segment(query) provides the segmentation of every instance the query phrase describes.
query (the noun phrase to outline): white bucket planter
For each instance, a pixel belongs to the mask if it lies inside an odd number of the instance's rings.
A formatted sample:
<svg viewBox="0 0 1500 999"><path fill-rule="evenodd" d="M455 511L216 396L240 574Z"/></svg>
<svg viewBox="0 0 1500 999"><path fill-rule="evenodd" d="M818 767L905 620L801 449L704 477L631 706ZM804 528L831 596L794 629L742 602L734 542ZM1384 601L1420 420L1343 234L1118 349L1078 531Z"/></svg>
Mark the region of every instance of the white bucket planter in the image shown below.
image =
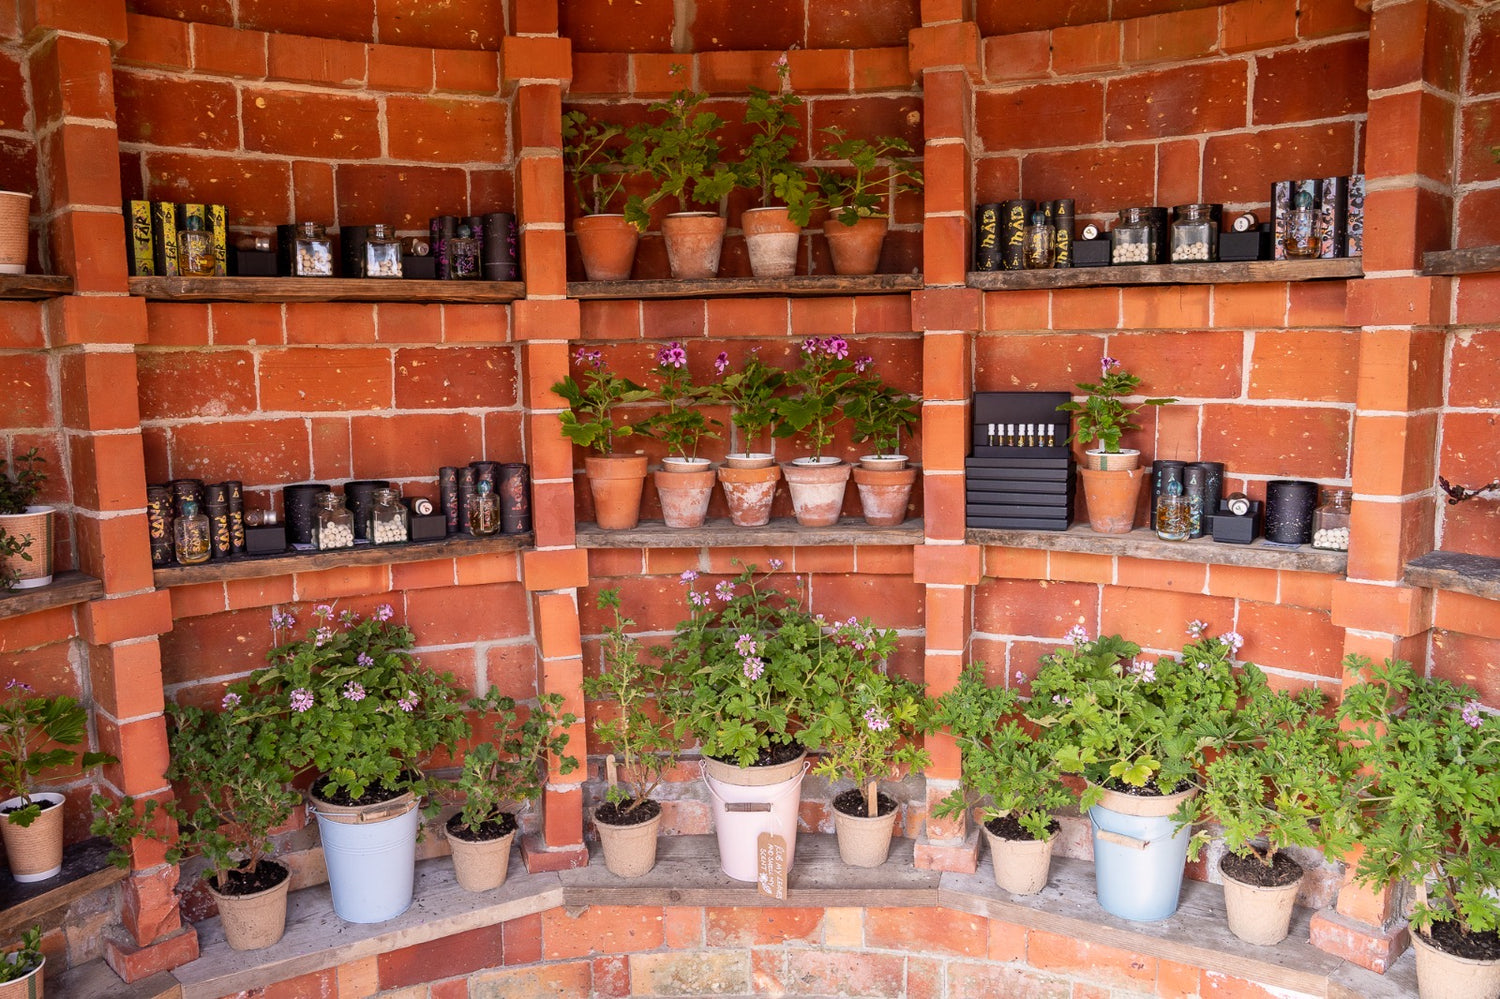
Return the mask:
<svg viewBox="0 0 1500 999"><path fill-rule="evenodd" d="M380 923L407 910L413 898L416 839L420 815L415 797L409 794L388 802L351 808L336 805L311 796L313 814L317 816L335 914L350 923Z"/></svg>
<svg viewBox="0 0 1500 999"><path fill-rule="evenodd" d="M1196 788L1168 796L1136 796L1106 790L1104 801L1088 810L1092 831L1098 901L1106 911L1121 918L1136 921L1161 921L1177 910L1191 832L1189 825L1175 831L1171 816L1182 800L1196 793Z"/></svg>
<svg viewBox="0 0 1500 999"><path fill-rule="evenodd" d="M797 767L790 779L768 784L747 785L727 783L715 777L706 766L704 777L711 794L722 870L733 879L755 883L758 878L758 838L763 831L783 837L787 845L786 864L789 871L793 862L798 824L801 784L809 766L800 759L794 763Z"/></svg>

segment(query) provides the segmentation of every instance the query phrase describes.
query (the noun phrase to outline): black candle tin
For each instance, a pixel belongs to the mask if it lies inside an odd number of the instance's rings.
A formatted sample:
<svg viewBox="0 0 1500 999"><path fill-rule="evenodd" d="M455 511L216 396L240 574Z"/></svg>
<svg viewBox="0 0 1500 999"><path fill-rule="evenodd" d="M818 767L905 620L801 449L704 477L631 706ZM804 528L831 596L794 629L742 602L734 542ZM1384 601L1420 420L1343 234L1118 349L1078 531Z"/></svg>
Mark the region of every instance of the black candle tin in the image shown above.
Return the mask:
<svg viewBox="0 0 1500 999"><path fill-rule="evenodd" d="M1003 202L1003 214L1001 231L1002 265L1005 270L1024 270L1024 230L1036 206L1036 201L1028 199L1015 199Z"/></svg>
<svg viewBox="0 0 1500 999"><path fill-rule="evenodd" d="M483 277L488 280L505 281L520 280L519 243L517 222L515 215L509 212L494 212L483 215L481 256Z"/></svg>
<svg viewBox="0 0 1500 999"><path fill-rule="evenodd" d="M1188 464L1182 470L1182 495L1188 499L1190 509L1197 509L1197 515L1193 518L1189 538L1203 537L1206 530L1208 513L1213 509L1205 504L1206 470L1200 464Z"/></svg>
<svg viewBox="0 0 1500 999"><path fill-rule="evenodd" d="M1073 229L1075 222L1075 199L1057 199L1051 203L1052 209L1052 221L1055 227L1054 243L1055 253L1054 266L1058 268L1071 268L1073 264Z"/></svg>
<svg viewBox="0 0 1500 999"><path fill-rule="evenodd" d="M502 532L506 534L526 533L532 529L529 481L529 467L523 463L507 463L500 467L500 486L499 490Z"/></svg>
<svg viewBox="0 0 1500 999"><path fill-rule="evenodd" d="M983 203L975 208L975 224L974 233L975 241L974 270L983 272L1000 270L1002 266L1001 239L1001 231L1003 203Z"/></svg>
<svg viewBox="0 0 1500 999"><path fill-rule="evenodd" d="M447 240L457 234L458 219L456 216L445 215L433 217L430 221L431 255L435 263L435 278L446 280L449 276L448 265Z"/></svg>
<svg viewBox="0 0 1500 999"><path fill-rule="evenodd" d="M1211 531L1210 519L1219 508L1223 493L1223 484L1225 469L1223 462L1195 462L1193 465L1203 470L1201 529L1196 536L1200 536Z"/></svg>
<svg viewBox="0 0 1500 999"><path fill-rule="evenodd" d="M444 466L439 469L438 475L439 497L439 508L445 519L447 533L451 534L459 532L459 516L457 468L452 466Z"/></svg>
<svg viewBox="0 0 1500 999"><path fill-rule="evenodd" d="M286 535L290 544L312 545L313 528L316 518L316 494L331 491L331 486L321 483L308 483L285 486L282 491L285 516Z"/></svg>
<svg viewBox="0 0 1500 999"><path fill-rule="evenodd" d="M1267 496L1265 506L1265 536L1268 541L1291 545L1310 544L1312 536L1312 515L1317 503L1318 487L1316 483L1303 480L1274 480L1267 483Z"/></svg>
<svg viewBox="0 0 1500 999"><path fill-rule="evenodd" d="M356 541L368 539L369 520L373 503L373 492L377 489L390 488L390 483L386 480L357 480L348 482L344 486L344 497L346 507L351 510L354 520L353 531Z"/></svg>
<svg viewBox="0 0 1500 999"><path fill-rule="evenodd" d="M151 557L154 568L174 564L174 542L172 526L173 508L171 488L163 485L149 485L147 489L147 503L148 525Z"/></svg>
<svg viewBox="0 0 1500 999"><path fill-rule="evenodd" d="M237 554L244 553L246 549L245 528L243 508L243 487L241 481L229 480L224 483L227 499L232 550Z"/></svg>
<svg viewBox="0 0 1500 999"><path fill-rule="evenodd" d="M471 534L468 512L471 500L477 492L477 479L475 469L471 466L457 468L457 515L458 523L457 528L460 533Z"/></svg>

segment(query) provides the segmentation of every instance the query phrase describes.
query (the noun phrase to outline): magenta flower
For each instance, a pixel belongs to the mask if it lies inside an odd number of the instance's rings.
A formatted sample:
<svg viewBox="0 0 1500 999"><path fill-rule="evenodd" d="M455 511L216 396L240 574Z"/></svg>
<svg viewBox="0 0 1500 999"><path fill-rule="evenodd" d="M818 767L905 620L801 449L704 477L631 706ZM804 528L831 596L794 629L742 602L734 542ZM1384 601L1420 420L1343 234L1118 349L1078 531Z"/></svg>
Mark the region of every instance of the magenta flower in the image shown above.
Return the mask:
<svg viewBox="0 0 1500 999"><path fill-rule="evenodd" d="M291 710L300 713L305 712L314 706L315 700L311 692L303 688L297 688L291 692L289 701Z"/></svg>
<svg viewBox="0 0 1500 999"><path fill-rule="evenodd" d="M34 687L18 679L13 677L6 684L5 689L8 690L18 689L24 692L32 692Z"/></svg>
<svg viewBox="0 0 1500 999"><path fill-rule="evenodd" d="M289 629L296 625L296 619L289 613L275 608L272 612L270 622L273 629Z"/></svg>
<svg viewBox="0 0 1500 999"><path fill-rule="evenodd" d="M771 558L768 562L769 568L773 571L778 571L782 568L784 564L783 560L776 558Z"/></svg>
<svg viewBox="0 0 1500 999"><path fill-rule="evenodd" d="M722 601L726 602L734 598L734 588L731 582L724 580L715 585L714 594Z"/></svg>
<svg viewBox="0 0 1500 999"><path fill-rule="evenodd" d="M318 628L314 634L314 641L315 647L320 647L333 639L335 634L332 628L325 626Z"/></svg>
<svg viewBox="0 0 1500 999"><path fill-rule="evenodd" d="M740 634L735 644L735 652L743 657L753 656L757 654L758 648L757 644L753 636L746 634Z"/></svg>
<svg viewBox="0 0 1500 999"><path fill-rule="evenodd" d="M876 707L871 707L864 714L864 719L870 730L876 732L885 731L890 728L890 722Z"/></svg>
<svg viewBox="0 0 1500 999"><path fill-rule="evenodd" d="M656 359L658 366L682 369L687 363L687 356L685 350L680 342L674 341L658 351Z"/></svg>
<svg viewBox="0 0 1500 999"><path fill-rule="evenodd" d="M597 350L591 350L581 347L574 353L574 363L581 366L586 365L597 371L603 368L602 352Z"/></svg>
<svg viewBox="0 0 1500 999"><path fill-rule="evenodd" d="M352 626L357 620L356 616L352 610L346 609L340 613L339 618L340 623L346 627Z"/></svg>
<svg viewBox="0 0 1500 999"><path fill-rule="evenodd" d="M727 352L721 351L717 356L714 362L714 366L717 374L722 375L726 372L729 366L729 358Z"/></svg>
<svg viewBox="0 0 1500 999"><path fill-rule="evenodd" d="M862 373L874 363L872 356L866 355L858 359L854 366L857 373Z"/></svg>
<svg viewBox="0 0 1500 999"><path fill-rule="evenodd" d="M744 658L742 665L742 671L746 678L753 681L758 679L762 676L765 667L765 663L763 659L753 656L748 656Z"/></svg>
<svg viewBox="0 0 1500 999"><path fill-rule="evenodd" d="M1014 672L1014 680L1017 685L1021 685L1027 682L1026 674L1020 670Z"/></svg>
<svg viewBox="0 0 1500 999"><path fill-rule="evenodd" d="M849 352L847 342L843 337L831 337L824 341L824 351L830 355L839 359L843 359L847 357Z"/></svg>
<svg viewBox="0 0 1500 999"><path fill-rule="evenodd" d="M388 621L393 617L394 611L390 604L381 604L374 612L373 617L378 621L383 622Z"/></svg>
<svg viewBox="0 0 1500 999"><path fill-rule="evenodd" d="M363 668L369 668L374 666L374 660L367 652L360 652L357 657L357 664Z"/></svg>
<svg viewBox="0 0 1500 999"><path fill-rule="evenodd" d="M1481 728L1482 720L1479 702L1476 700L1471 700L1466 702L1462 709L1461 714L1462 721L1466 724L1475 729Z"/></svg>
<svg viewBox="0 0 1500 999"><path fill-rule="evenodd" d="M241 696L233 691L225 694L221 701L221 708L228 710L236 708L241 704Z"/></svg>
<svg viewBox="0 0 1500 999"><path fill-rule="evenodd" d="M332 605L322 604L315 606L314 616L321 620L327 620L333 618L334 612Z"/></svg>
<svg viewBox="0 0 1500 999"><path fill-rule="evenodd" d="M690 569L684 571L679 578L680 583L684 585L689 585L698 579L699 573L695 570Z"/></svg>
<svg viewBox="0 0 1500 999"><path fill-rule="evenodd" d="M708 594L698 591L690 591L689 596L689 601L692 606L696 608L703 608L710 605L711 600Z"/></svg>
<svg viewBox="0 0 1500 999"><path fill-rule="evenodd" d="M352 702L357 702L363 700L366 696L366 691L362 684L351 680L345 684L341 695L346 699Z"/></svg>
<svg viewBox="0 0 1500 999"><path fill-rule="evenodd" d="M1116 359L1108 356L1103 356L1100 362L1102 373L1107 374L1111 368L1118 366L1120 362Z"/></svg>

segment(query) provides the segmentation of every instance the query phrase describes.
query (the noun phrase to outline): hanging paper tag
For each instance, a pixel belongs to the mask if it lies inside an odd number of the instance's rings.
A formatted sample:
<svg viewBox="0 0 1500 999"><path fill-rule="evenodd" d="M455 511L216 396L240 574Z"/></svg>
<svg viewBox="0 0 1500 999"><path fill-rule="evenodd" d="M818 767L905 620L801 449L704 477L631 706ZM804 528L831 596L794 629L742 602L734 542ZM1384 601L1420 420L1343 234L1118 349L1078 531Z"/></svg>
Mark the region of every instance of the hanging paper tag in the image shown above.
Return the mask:
<svg viewBox="0 0 1500 999"><path fill-rule="evenodd" d="M776 900L785 900L787 896L787 845L785 837L762 831L757 840L758 860L757 887L760 892Z"/></svg>

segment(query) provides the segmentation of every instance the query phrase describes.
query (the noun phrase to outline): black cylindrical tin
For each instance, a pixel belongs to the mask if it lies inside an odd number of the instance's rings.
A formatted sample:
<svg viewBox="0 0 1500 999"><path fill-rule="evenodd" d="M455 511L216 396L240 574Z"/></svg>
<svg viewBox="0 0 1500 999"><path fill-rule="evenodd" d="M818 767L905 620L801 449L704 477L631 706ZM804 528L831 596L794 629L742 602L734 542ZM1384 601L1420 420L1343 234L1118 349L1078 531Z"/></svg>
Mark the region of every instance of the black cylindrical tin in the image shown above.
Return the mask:
<svg viewBox="0 0 1500 999"><path fill-rule="evenodd" d="M1194 463L1204 470L1204 485L1202 515L1204 531L1207 532L1211 526L1208 518L1219 512L1220 503L1223 497L1223 483L1225 471L1225 463L1209 461Z"/></svg>
<svg viewBox="0 0 1500 999"><path fill-rule="evenodd" d="M1202 537L1205 533L1207 521L1207 508L1205 500L1207 473L1202 465L1194 463L1185 465L1182 471L1182 486L1183 494L1188 500L1190 509L1197 510L1192 519L1190 537Z"/></svg>
<svg viewBox="0 0 1500 999"><path fill-rule="evenodd" d="M975 245L974 266L975 271L996 271L1002 269L1001 230L1003 203L986 203L976 206L974 232Z"/></svg>
<svg viewBox="0 0 1500 999"><path fill-rule="evenodd" d="M1035 209L1035 201L1027 199L1017 199L1004 202L1001 232L1002 264L1004 270L1024 270L1024 231L1032 213Z"/></svg>
<svg viewBox="0 0 1500 999"><path fill-rule="evenodd" d="M204 482L200 479L177 479L169 483L172 496L172 511L174 517L181 516L183 502L190 499L199 504L200 511L203 505L204 491Z"/></svg>
<svg viewBox="0 0 1500 999"><path fill-rule="evenodd" d="M458 528L461 533L472 534L468 514L470 502L477 492L477 477L473 466L465 466L457 469L457 498Z"/></svg>
<svg viewBox="0 0 1500 999"><path fill-rule="evenodd" d="M447 534L458 533L460 528L458 493L457 468L452 466L442 466L438 473L439 497L439 506L445 518Z"/></svg>
<svg viewBox="0 0 1500 999"><path fill-rule="evenodd" d="M149 485L147 489L147 503L148 525L151 558L154 568L174 564L174 542L172 526L173 508L171 488L161 485Z"/></svg>
<svg viewBox="0 0 1500 999"><path fill-rule="evenodd" d="M225 483L212 483L205 485L203 492L203 502L205 507L223 506L227 511L228 502L228 491Z"/></svg>
<svg viewBox="0 0 1500 999"><path fill-rule="evenodd" d="M309 483L285 486L282 491L287 535L289 544L312 545L313 526L316 520L316 497L319 493L332 491L330 485L319 483Z"/></svg>
<svg viewBox="0 0 1500 999"><path fill-rule="evenodd" d="M229 521L228 503L208 503L206 510L210 528L211 556L214 560L225 558L233 553L233 549Z"/></svg>
<svg viewBox="0 0 1500 999"><path fill-rule="evenodd" d="M246 549L245 528L243 506L243 484L237 480L229 480L224 483L227 496L232 549L235 554L245 553Z"/></svg>
<svg viewBox="0 0 1500 999"><path fill-rule="evenodd" d="M446 215L431 218L430 223L431 253L435 260L436 275L438 279L449 279L448 258L446 241L457 233L458 217Z"/></svg>
<svg viewBox="0 0 1500 999"><path fill-rule="evenodd" d="M484 215L482 231L484 241L481 248L482 274L486 280L515 281L520 278L518 229L515 214L508 212L495 212Z"/></svg>
<svg viewBox="0 0 1500 999"><path fill-rule="evenodd" d="M500 467L500 486L499 491L502 526L502 532L506 534L526 533L532 529L529 481L529 466L523 463L506 463Z"/></svg>
<svg viewBox="0 0 1500 999"><path fill-rule="evenodd" d="M1055 253L1054 268L1072 268L1072 235L1075 222L1075 206L1074 199L1058 199L1052 202L1053 223L1055 227L1054 243Z"/></svg>
<svg viewBox="0 0 1500 999"><path fill-rule="evenodd" d="M1153 531L1156 527L1156 511L1158 499L1166 490L1169 483L1175 481L1180 487L1183 483L1183 472L1186 462L1160 459L1152 462L1150 517L1150 526Z"/></svg>
<svg viewBox="0 0 1500 999"><path fill-rule="evenodd" d="M1274 480L1267 483L1265 515L1265 536L1268 541L1293 545L1310 544L1312 536L1312 515L1317 503L1318 487L1316 483L1302 480Z"/></svg>
<svg viewBox="0 0 1500 999"><path fill-rule="evenodd" d="M356 480L348 482L344 485L345 505L351 510L354 520L353 532L356 540L367 540L370 515L373 504L373 492L377 489L389 488L390 484L387 480Z"/></svg>

